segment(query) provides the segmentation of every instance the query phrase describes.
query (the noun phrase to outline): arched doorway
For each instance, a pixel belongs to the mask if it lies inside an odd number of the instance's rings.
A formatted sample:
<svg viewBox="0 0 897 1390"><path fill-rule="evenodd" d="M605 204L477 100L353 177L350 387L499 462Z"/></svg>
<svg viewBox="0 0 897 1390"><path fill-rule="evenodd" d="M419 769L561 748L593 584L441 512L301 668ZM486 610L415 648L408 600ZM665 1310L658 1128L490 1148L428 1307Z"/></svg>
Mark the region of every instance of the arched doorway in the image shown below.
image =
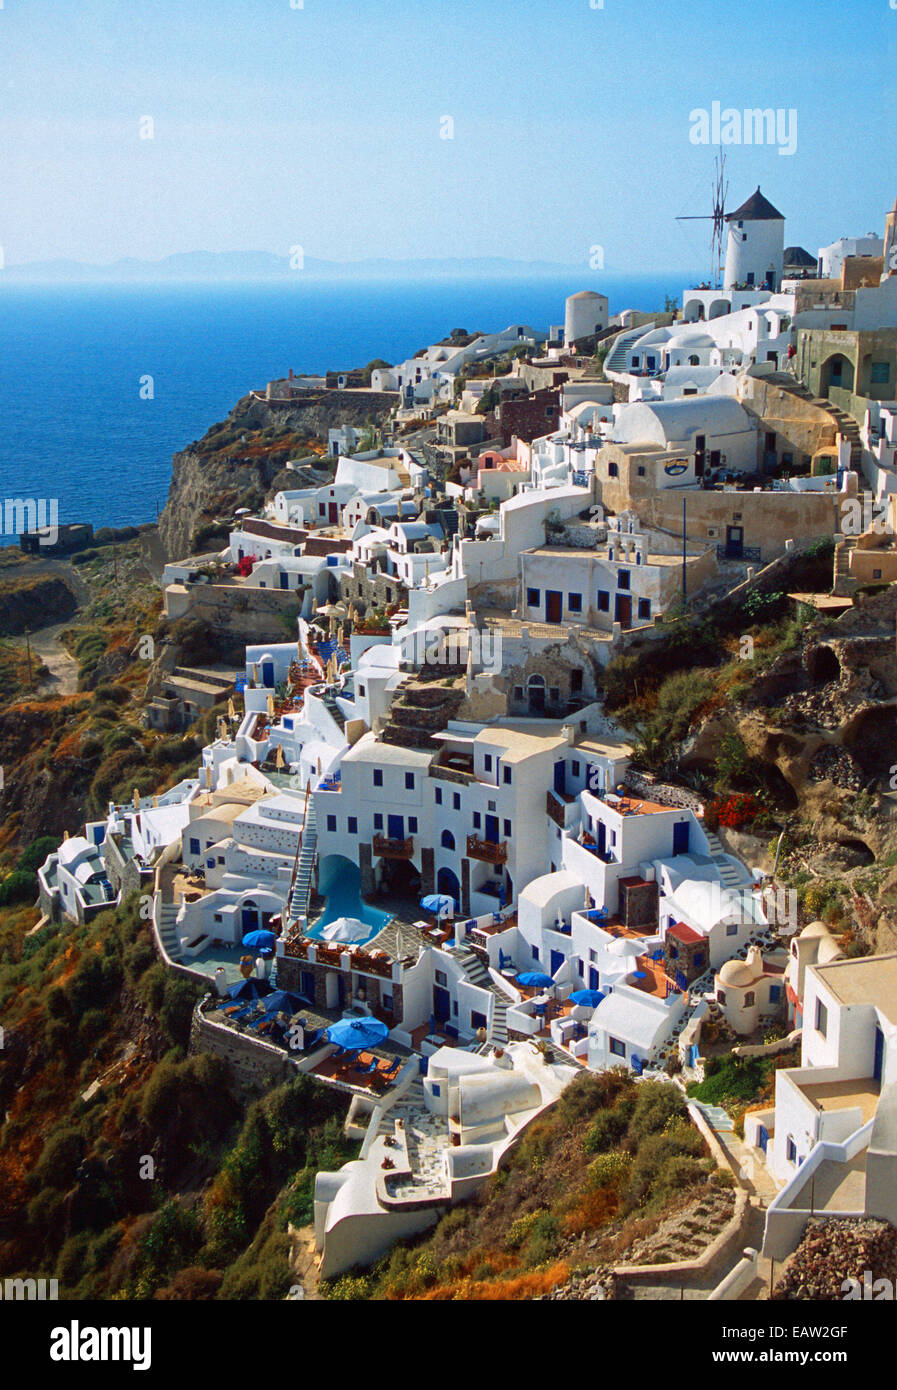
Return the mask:
<svg viewBox="0 0 897 1390"><path fill-rule="evenodd" d="M538 674L530 677L528 683L528 705L530 713L534 714L543 713L545 709L545 678Z"/></svg>
<svg viewBox="0 0 897 1390"><path fill-rule="evenodd" d="M835 353L824 362L820 372L820 396L828 399L830 388L838 388L848 391L852 391L854 386L854 370L853 363L841 353Z"/></svg>
<svg viewBox="0 0 897 1390"><path fill-rule="evenodd" d="M461 898L459 881L457 875L450 868L443 866L438 870L436 887L438 893L450 896L453 900L456 912L460 912Z"/></svg>

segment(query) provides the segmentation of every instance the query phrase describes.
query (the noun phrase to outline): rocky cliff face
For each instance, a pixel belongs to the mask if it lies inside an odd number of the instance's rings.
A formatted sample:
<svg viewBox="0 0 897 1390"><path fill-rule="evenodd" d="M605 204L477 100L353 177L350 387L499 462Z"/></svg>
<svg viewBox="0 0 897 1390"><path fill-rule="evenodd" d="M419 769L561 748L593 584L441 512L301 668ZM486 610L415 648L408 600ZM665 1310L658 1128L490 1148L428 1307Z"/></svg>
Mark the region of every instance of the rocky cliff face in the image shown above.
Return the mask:
<svg viewBox="0 0 897 1390"><path fill-rule="evenodd" d="M395 402L396 396L362 391L343 392L329 391L286 405L276 405L250 397L243 398L230 413L226 421L212 427L203 438L173 456L172 478L167 501L159 520L159 536L168 560L187 557L193 550L196 530L220 517L229 517L237 505L259 506L287 459L309 452L302 441L317 438L326 444L328 430L348 423L357 428L383 422Z"/></svg>
<svg viewBox="0 0 897 1390"><path fill-rule="evenodd" d="M0 583L0 635L21 635L27 629L35 629L70 618L77 609L77 600L73 592L58 575L37 574Z"/></svg>

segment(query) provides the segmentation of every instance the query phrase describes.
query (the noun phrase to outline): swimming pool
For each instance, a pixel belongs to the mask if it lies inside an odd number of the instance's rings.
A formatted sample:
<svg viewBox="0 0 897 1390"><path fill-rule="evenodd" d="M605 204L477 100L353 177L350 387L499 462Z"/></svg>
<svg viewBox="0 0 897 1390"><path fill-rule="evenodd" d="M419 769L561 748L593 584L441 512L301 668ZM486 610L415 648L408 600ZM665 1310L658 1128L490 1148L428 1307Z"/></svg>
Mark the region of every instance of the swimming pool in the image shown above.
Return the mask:
<svg viewBox="0 0 897 1390"><path fill-rule="evenodd" d="M319 891L326 901L323 915L306 934L313 939L322 939L322 929L340 917L356 918L370 927L369 933L355 944L365 944L392 920L392 914L376 908L364 902L360 892L360 871L357 865L340 856L330 856L321 864L319 874Z"/></svg>

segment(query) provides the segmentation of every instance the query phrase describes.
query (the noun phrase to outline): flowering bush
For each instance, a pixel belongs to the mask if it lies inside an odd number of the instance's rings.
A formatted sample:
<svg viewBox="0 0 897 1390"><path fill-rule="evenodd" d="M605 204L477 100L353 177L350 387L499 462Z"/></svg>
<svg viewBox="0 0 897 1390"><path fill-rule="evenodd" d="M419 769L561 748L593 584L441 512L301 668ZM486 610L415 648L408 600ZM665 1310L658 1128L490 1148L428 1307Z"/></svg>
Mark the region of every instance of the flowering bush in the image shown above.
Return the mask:
<svg viewBox="0 0 897 1390"><path fill-rule="evenodd" d="M704 822L707 829L714 831L720 826L732 829L737 829L755 819L761 809L756 797L748 793L738 793L710 802L705 807Z"/></svg>

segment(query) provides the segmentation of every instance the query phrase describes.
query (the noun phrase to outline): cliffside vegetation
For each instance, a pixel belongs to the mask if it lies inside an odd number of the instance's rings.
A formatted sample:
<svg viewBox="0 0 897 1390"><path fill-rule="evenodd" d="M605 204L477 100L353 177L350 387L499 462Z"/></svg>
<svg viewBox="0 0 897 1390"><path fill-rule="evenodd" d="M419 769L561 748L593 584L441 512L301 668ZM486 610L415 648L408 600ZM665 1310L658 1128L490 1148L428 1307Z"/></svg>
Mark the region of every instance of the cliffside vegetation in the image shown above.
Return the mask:
<svg viewBox="0 0 897 1390"><path fill-rule="evenodd" d="M338 1166L355 1152L341 1137L344 1104L339 1096L301 1077L249 1101L235 1088L227 1063L206 1055L187 1056L190 1022L199 987L166 971L156 957L137 897L81 927L51 925L30 936L31 910L0 909L0 1016L5 1031L0 1070L0 1277L40 1274L60 1279L60 1298L175 1297L282 1298L290 1287L287 1223L304 1224L311 1215L313 1175L321 1166Z"/></svg>

